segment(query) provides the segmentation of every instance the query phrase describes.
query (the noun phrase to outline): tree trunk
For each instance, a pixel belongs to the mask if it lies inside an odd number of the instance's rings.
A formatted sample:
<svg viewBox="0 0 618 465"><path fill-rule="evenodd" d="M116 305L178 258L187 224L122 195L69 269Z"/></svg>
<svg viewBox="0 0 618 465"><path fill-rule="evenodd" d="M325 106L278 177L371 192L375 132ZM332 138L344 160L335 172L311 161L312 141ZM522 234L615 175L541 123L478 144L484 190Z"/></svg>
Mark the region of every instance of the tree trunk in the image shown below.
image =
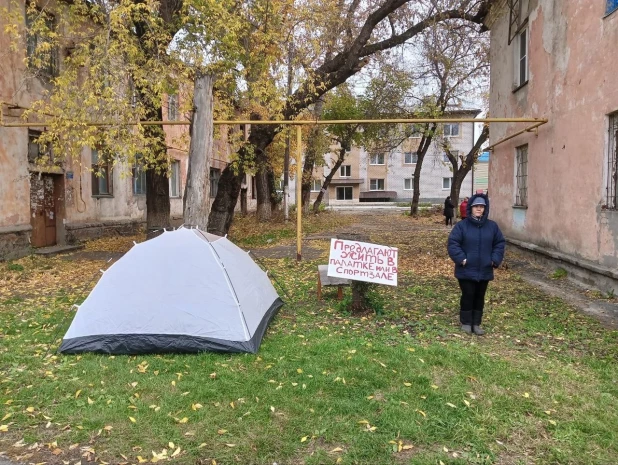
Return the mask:
<svg viewBox="0 0 618 465"><path fill-rule="evenodd" d="M256 181L257 213L258 221L262 222L269 221L272 216L272 211L270 199L270 190L268 180L268 171L264 163L259 163L259 167L255 177ZM265 163L265 156L260 160Z"/></svg>
<svg viewBox="0 0 618 465"><path fill-rule="evenodd" d="M166 170L158 171L154 169L150 169L146 171L146 195L147 217L147 228L148 238L156 237L165 228L171 228L170 219L169 179Z"/></svg>
<svg viewBox="0 0 618 465"><path fill-rule="evenodd" d="M474 167L482 146L489 137L489 126L485 125L479 137L471 150L464 158L458 168L459 161L448 152L449 158L453 167L453 183L451 189L451 199L454 204L458 206L461 186L466 176ZM458 209L456 209L456 213L459 214Z"/></svg>
<svg viewBox="0 0 618 465"><path fill-rule="evenodd" d="M229 164L222 172L218 185L218 190L217 195L213 203L208 220L208 232L216 235L225 236L228 232L234 217L234 211L241 188L241 184L244 178L244 173L241 168L236 174L233 164Z"/></svg>
<svg viewBox="0 0 618 465"><path fill-rule="evenodd" d="M149 157L152 161L149 165L146 171L146 201L147 213L146 217L148 238L156 237L162 229L171 227L170 218L169 180L168 173L168 160L165 142L165 136L162 126L144 126L144 133L152 141L150 148L154 154L154 157ZM151 107L146 110L148 120L162 120L162 107L156 108Z"/></svg>
<svg viewBox="0 0 618 465"><path fill-rule="evenodd" d="M267 176L269 187L270 195L271 211L273 212L278 210L280 203L281 199L277 191L275 183L275 178L274 171L270 165L267 172Z"/></svg>
<svg viewBox="0 0 618 465"><path fill-rule="evenodd" d="M436 124L433 124L430 130L428 129L429 125L427 125L425 131L429 133L429 135L424 134L419 145L419 148L417 152L417 161L414 172L413 185L413 194L410 212L411 216L418 216L418 207L420 195L420 175L424 158L431 144L433 138L432 134L435 132Z"/></svg>
<svg viewBox="0 0 618 465"><path fill-rule="evenodd" d="M247 192L248 190L246 186L244 187L241 186L240 198L241 206L241 215L243 216L247 216L248 212L247 200Z"/></svg>
<svg viewBox="0 0 618 465"><path fill-rule="evenodd" d="M213 76L198 74L194 84L193 113L191 127L191 134L189 154L189 167L186 185L186 198L184 208L184 224L206 230L208 223L210 196L209 169L213 146Z"/></svg>
<svg viewBox="0 0 618 465"><path fill-rule="evenodd" d="M351 309L352 313L360 313L371 309L367 294L373 284L363 281L351 280L352 298ZM356 233L351 233L349 234L342 234L337 236L338 239L363 242L369 242L370 239L368 235Z"/></svg>
<svg viewBox="0 0 618 465"><path fill-rule="evenodd" d="M314 213L319 213L319 208L325 193L326 192L334 176L344 161L345 157L346 149L341 147L337 160L335 164L331 169L329 173L326 177L323 182L319 193L313 205L313 209Z"/></svg>

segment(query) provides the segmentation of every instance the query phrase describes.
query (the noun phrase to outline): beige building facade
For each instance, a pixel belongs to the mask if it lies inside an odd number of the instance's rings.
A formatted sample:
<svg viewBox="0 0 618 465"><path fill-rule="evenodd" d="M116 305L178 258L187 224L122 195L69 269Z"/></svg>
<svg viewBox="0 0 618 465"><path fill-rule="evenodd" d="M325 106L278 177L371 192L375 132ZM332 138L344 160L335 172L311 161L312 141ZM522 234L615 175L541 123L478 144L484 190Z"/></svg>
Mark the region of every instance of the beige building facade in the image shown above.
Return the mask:
<svg viewBox="0 0 618 465"><path fill-rule="evenodd" d="M618 262L617 148L618 144L618 97L616 48L618 44L618 2L614 0L503 0L493 8L487 24L491 31L490 59L491 63L490 112L491 117L546 117L550 121L538 129L538 133L525 133L495 147L491 155L489 167L489 189L491 201L491 216L514 243L570 266L583 278L609 289L618 290L616 283ZM515 123L492 126L490 143L494 143L524 127Z"/></svg>
<svg viewBox="0 0 618 465"><path fill-rule="evenodd" d="M145 172L136 166L119 163L113 167L105 165L93 170L97 165L98 153L94 148L84 147L79 159L71 159L63 154L53 153L49 162L42 165L36 161L43 153L36 140L45 127L9 127L0 125L0 260L24 255L35 248L66 244L112 232L129 233L144 228L146 217L146 191ZM3 124L23 123L22 114L50 88L50 79L62 69L62 59L68 52L61 48L55 51L53 62L44 70L37 69L37 78L26 66L27 47L13 51L7 34L1 34L0 43L3 59L0 63L0 107ZM188 163L188 126L164 126L170 161L169 170L171 217L175 224L180 224L183 212L183 199ZM211 166L211 196L216 195L218 178L230 157L230 148L227 142L227 127L216 127L222 136L217 139ZM163 119L171 121L188 120L190 116L179 113L182 104L176 95L164 97ZM254 206L251 183L249 179L248 186L249 207ZM8 8L11 0L0 0L0 8Z"/></svg>

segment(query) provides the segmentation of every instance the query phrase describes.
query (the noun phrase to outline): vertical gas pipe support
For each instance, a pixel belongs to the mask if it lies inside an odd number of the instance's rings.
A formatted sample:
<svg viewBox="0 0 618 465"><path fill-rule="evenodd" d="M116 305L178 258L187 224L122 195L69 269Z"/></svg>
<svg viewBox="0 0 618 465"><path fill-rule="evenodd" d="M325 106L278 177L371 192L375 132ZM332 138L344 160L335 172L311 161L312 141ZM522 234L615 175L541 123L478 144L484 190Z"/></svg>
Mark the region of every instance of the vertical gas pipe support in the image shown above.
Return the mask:
<svg viewBox="0 0 618 465"><path fill-rule="evenodd" d="M302 167L302 134L301 125L296 125L297 138L296 173L296 199L297 221L297 262L300 262L302 258L302 176L303 172Z"/></svg>

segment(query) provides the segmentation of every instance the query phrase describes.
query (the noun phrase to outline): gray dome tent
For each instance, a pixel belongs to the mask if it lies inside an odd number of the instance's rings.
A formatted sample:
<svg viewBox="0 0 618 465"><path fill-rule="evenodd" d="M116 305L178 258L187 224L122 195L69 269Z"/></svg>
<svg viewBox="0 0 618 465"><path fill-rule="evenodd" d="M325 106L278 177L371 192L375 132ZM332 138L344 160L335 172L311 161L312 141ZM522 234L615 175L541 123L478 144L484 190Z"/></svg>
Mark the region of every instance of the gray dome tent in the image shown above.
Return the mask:
<svg viewBox="0 0 618 465"><path fill-rule="evenodd" d="M63 353L93 352L111 354L130 354L207 351L256 353L269 323L283 303L266 274L245 252L225 238L209 234L196 229L180 228L134 246L130 251L108 269L87 298L79 308L59 350Z"/></svg>

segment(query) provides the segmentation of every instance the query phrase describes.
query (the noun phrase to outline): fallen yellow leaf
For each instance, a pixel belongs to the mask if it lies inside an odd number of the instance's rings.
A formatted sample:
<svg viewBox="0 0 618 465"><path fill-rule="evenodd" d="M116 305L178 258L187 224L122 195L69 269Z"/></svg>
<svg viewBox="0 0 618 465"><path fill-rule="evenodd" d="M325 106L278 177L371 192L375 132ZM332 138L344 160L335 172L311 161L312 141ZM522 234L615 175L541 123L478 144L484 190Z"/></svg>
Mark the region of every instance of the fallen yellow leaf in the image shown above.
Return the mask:
<svg viewBox="0 0 618 465"><path fill-rule="evenodd" d="M77 390L75 394L75 398L77 398L80 394L82 392L81 388L80 390Z"/></svg>
<svg viewBox="0 0 618 465"><path fill-rule="evenodd" d="M184 417L178 421L179 423L183 424L188 422L188 418L186 417Z"/></svg>
<svg viewBox="0 0 618 465"><path fill-rule="evenodd" d="M136 423L136 419L132 417L129 417L130 421L134 423Z"/></svg>
<svg viewBox="0 0 618 465"><path fill-rule="evenodd" d="M226 434L225 433L229 430L224 429L220 429L216 432L220 435Z"/></svg>
<svg viewBox="0 0 618 465"><path fill-rule="evenodd" d="M9 413L5 415L0 421L3 421L11 417L12 415L12 413Z"/></svg>
<svg viewBox="0 0 618 465"><path fill-rule="evenodd" d="M307 441L308 437L306 436L305 436L301 438L300 442L302 443Z"/></svg>
<svg viewBox="0 0 618 465"><path fill-rule="evenodd" d="M408 382L404 382L404 386L408 387L412 386L412 384Z"/></svg>
<svg viewBox="0 0 618 465"><path fill-rule="evenodd" d="M197 403L196 404L192 404L192 409L195 410L201 409L203 406L201 404Z"/></svg>
<svg viewBox="0 0 618 465"><path fill-rule="evenodd" d="M8 425L4 424L2 425L0 425L0 432L7 432L8 430Z"/></svg>
<svg viewBox="0 0 618 465"><path fill-rule="evenodd" d="M329 452L333 453L337 452L341 452L344 450L340 447L337 447L335 448Z"/></svg>
<svg viewBox="0 0 618 465"><path fill-rule="evenodd" d="M30 406L26 408L26 411L30 413L34 412L35 410L35 408Z"/></svg>

